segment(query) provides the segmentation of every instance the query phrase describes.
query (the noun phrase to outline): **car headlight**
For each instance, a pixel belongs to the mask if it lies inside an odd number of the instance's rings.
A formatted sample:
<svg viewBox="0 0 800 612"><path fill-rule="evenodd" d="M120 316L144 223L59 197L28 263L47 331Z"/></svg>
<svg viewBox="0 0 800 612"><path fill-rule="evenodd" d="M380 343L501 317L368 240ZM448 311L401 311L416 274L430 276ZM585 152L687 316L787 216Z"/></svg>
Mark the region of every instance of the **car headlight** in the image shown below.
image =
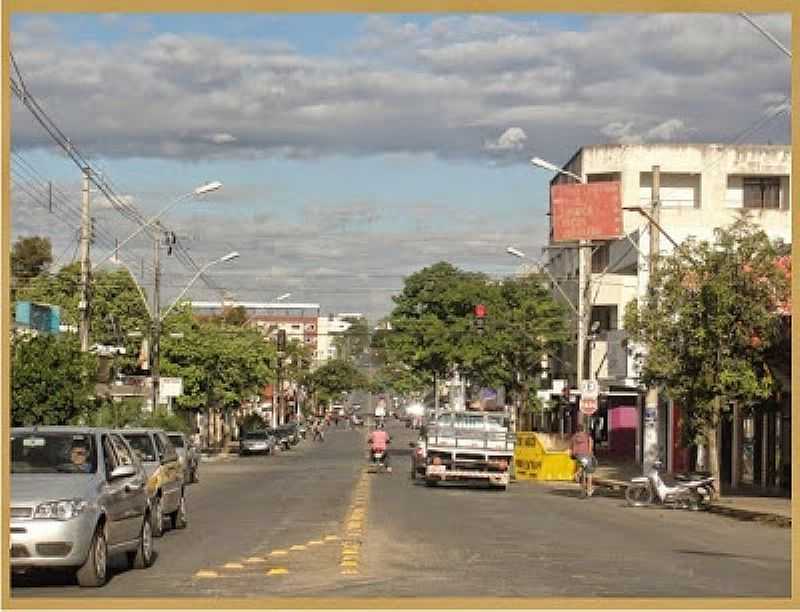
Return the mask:
<svg viewBox="0 0 800 612"><path fill-rule="evenodd" d="M73 518L88 508L88 504L85 500L79 499L70 499L68 500L62 500L46 502L38 505L34 513L34 519L45 519L68 520Z"/></svg>

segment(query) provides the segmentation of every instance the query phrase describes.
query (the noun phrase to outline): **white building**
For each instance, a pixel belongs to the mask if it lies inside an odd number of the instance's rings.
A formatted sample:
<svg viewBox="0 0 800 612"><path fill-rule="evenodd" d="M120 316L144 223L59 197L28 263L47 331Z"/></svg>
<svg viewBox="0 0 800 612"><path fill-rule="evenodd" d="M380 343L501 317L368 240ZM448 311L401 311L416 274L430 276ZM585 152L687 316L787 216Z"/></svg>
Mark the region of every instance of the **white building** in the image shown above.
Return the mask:
<svg viewBox="0 0 800 612"><path fill-rule="evenodd" d="M626 344L623 328L625 307L629 302L645 296L648 284L649 220L640 212L625 209L639 206L648 213L651 205L654 165L659 167L660 225L664 231L658 239L658 251L664 255L673 249L667 235L678 244L690 237L712 241L715 228L728 226L743 214L773 237L791 243L790 177L791 147L770 145L657 144L653 145L603 145L582 147L563 168L581 177L585 182L618 181L621 186L624 238L595 245L591 257L591 274L587 274L588 295L591 302L591 322L600 329L586 354L583 372L595 374L605 397L601 428L612 448L616 431L621 455L634 453L641 460L642 397L634 355L637 349ZM575 305L578 301L578 249L551 242L546 265ZM672 450L677 444L675 422L670 405L662 405L658 412L658 444L669 466L673 464ZM554 363L554 378L568 378L573 388L577 385L574 365L568 370ZM575 182L574 178L559 173L550 184ZM576 364L575 345L563 360Z"/></svg>
<svg viewBox="0 0 800 612"><path fill-rule="evenodd" d="M351 327L353 319L363 318L363 314L359 313L340 313L323 316L318 317L318 326L317 348L315 360L317 365L321 365L330 360L337 358L337 352L335 344L336 337Z"/></svg>

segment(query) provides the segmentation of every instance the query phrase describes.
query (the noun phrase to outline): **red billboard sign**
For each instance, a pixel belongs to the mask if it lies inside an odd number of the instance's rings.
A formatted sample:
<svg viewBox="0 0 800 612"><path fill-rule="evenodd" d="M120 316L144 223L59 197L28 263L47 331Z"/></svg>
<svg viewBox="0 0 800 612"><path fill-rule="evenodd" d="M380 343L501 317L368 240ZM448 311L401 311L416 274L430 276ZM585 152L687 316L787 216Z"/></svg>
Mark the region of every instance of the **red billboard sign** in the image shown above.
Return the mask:
<svg viewBox="0 0 800 612"><path fill-rule="evenodd" d="M607 240L619 238L624 234L623 229L621 203L621 191L619 182L593 182L595 183L558 184L551 187L551 208L554 242L571 242L583 240Z"/></svg>

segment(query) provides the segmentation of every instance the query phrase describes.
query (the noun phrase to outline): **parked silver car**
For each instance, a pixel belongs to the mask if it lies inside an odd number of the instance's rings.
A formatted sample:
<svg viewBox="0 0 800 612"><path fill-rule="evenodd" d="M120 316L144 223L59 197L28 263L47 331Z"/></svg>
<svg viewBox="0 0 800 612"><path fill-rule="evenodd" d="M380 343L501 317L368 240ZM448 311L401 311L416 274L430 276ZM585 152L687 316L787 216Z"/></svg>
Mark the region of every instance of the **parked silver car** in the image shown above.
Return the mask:
<svg viewBox="0 0 800 612"><path fill-rule="evenodd" d="M107 581L109 556L126 552L130 564L137 568L149 567L153 561L152 525L148 500L145 489L146 476L143 467L125 440L115 432L103 429L68 427L34 427L11 429L11 463L10 554L12 571L18 572L35 567L75 568L79 585L89 587L102 586Z"/></svg>
<svg viewBox="0 0 800 612"><path fill-rule="evenodd" d="M168 516L172 527L179 529L185 528L188 523L186 502L185 497L183 468L178 458L177 452L164 431L156 429L125 429L117 431L123 435L133 449L138 454L147 475L147 491L152 509L153 519L153 536L160 537L163 533L164 518Z"/></svg>
<svg viewBox="0 0 800 612"><path fill-rule="evenodd" d="M241 437L239 451L241 456L258 453L269 454L273 452L276 442L275 437L265 430L247 432Z"/></svg>
<svg viewBox="0 0 800 612"><path fill-rule="evenodd" d="M199 455L195 447L187 436L180 432L167 432L167 436L175 448L180 462L184 470L184 483L195 483L199 481Z"/></svg>

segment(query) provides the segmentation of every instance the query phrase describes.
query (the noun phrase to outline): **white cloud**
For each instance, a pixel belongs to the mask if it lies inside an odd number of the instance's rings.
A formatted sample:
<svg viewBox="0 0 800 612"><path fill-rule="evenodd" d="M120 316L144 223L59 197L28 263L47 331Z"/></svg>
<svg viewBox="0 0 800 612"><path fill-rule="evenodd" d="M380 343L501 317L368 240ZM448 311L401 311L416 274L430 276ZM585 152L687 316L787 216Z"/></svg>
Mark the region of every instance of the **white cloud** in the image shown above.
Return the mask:
<svg viewBox="0 0 800 612"><path fill-rule="evenodd" d="M226 144L236 142L237 138L232 135L228 133L214 133L207 137L209 141L218 144Z"/></svg>
<svg viewBox="0 0 800 612"><path fill-rule="evenodd" d="M497 140L485 142L484 147L490 151L521 151L524 147L527 140L527 136L524 130L518 127L512 127L505 130Z"/></svg>

